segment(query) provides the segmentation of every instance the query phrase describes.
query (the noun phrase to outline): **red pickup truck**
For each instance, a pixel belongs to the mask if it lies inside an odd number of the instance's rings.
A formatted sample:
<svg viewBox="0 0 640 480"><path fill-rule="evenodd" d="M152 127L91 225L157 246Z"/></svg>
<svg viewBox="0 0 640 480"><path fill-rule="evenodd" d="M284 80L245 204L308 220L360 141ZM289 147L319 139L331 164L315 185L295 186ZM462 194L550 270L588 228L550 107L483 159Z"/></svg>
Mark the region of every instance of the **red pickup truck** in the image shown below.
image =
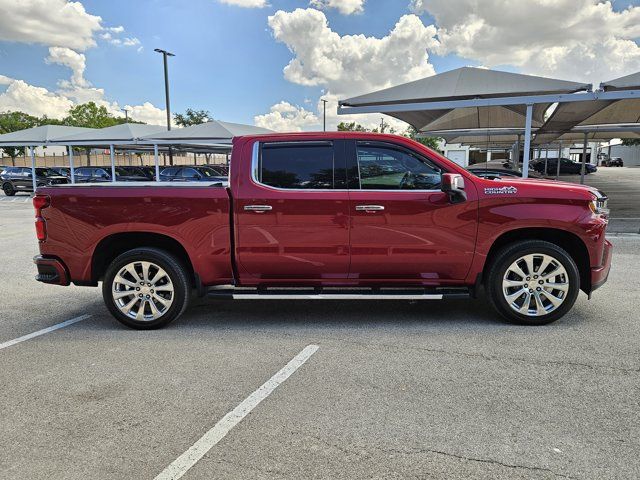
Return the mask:
<svg viewBox="0 0 640 480"><path fill-rule="evenodd" d="M573 306L580 289L589 294L606 281L610 267L612 246L604 237L607 224L606 196L591 187L541 180L480 178L426 147L407 138L390 135L333 132L247 136L234 138L229 183L129 183L68 185L40 188L35 196L36 228L41 254L34 259L38 269L37 281L54 284L96 286L101 280L105 304L117 320L133 328L148 329L162 327L183 313L193 292L234 299L383 299L416 300L475 296L482 286L495 309L510 321L531 325L547 324L561 317Z"/></svg>

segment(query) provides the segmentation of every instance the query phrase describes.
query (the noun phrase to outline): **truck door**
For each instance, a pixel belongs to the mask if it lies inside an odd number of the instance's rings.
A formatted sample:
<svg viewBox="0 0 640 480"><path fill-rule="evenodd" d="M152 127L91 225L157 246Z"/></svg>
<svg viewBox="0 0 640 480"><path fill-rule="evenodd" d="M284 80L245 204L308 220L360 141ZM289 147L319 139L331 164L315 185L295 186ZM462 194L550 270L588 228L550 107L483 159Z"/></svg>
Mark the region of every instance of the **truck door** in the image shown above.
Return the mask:
<svg viewBox="0 0 640 480"><path fill-rule="evenodd" d="M362 280L397 280L426 285L444 280L461 280L466 277L473 258L477 226L477 204L474 187L469 184L468 201L452 204L446 194L441 191L441 168L433 161L412 150L389 142L367 141L350 141L347 148L350 196L351 232L351 257L350 278Z"/></svg>
<svg viewBox="0 0 640 480"><path fill-rule="evenodd" d="M301 140L282 142L254 142L243 147L250 150L251 160L251 169L243 165L235 191L234 206L236 225L236 250L239 274L244 283L249 284L261 279L273 283L304 280L323 280L329 283L337 279L347 279L349 269L349 203L345 169L344 140Z"/></svg>

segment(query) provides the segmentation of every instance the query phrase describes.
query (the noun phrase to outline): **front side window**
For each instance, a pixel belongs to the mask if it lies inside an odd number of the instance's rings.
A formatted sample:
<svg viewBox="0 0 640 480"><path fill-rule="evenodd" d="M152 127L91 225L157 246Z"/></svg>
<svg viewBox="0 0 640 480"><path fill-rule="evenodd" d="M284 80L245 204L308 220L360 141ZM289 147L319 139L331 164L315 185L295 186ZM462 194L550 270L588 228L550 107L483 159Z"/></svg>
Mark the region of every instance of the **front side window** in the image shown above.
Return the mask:
<svg viewBox="0 0 640 480"><path fill-rule="evenodd" d="M334 151L332 142L309 143L301 142L288 144L266 144L262 145L257 172L257 180L264 185L286 189L334 189Z"/></svg>
<svg viewBox="0 0 640 480"><path fill-rule="evenodd" d="M360 177L360 188L374 190L439 190L441 185L441 170L426 159L410 153L404 149L376 144L369 144L365 142L358 142L357 149L357 158Z"/></svg>

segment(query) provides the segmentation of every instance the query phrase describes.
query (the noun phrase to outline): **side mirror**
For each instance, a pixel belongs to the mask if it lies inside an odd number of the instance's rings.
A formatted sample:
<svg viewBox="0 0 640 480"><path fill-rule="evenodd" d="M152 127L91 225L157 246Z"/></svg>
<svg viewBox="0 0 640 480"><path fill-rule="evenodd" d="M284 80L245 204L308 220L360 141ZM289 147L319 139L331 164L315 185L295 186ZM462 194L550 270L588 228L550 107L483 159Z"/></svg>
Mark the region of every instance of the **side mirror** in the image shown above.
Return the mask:
<svg viewBox="0 0 640 480"><path fill-rule="evenodd" d="M442 191L448 194L451 203L458 203L466 201L467 197L466 193L464 190L464 179L461 174L444 173L442 176L442 185L441 187Z"/></svg>

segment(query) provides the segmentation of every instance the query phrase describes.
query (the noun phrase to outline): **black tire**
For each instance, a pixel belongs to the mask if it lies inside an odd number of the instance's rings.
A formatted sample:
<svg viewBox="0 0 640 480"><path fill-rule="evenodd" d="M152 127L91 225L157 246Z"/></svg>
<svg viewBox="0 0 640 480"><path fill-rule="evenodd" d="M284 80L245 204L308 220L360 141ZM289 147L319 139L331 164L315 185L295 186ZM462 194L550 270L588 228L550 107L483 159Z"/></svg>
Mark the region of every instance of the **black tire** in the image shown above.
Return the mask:
<svg viewBox="0 0 640 480"><path fill-rule="evenodd" d="M8 182L5 182L2 186L3 191L6 197L7 196L13 196L17 193L16 192L12 184Z"/></svg>
<svg viewBox="0 0 640 480"><path fill-rule="evenodd" d="M508 245L498 252L489 269L485 283L488 299L497 312L510 322L523 325L543 325L551 323L562 317L571 309L575 302L580 289L580 275L576 264L570 254L560 247L552 243L538 240L527 240ZM563 301L556 309L544 315L532 316L517 312L509 304L503 293L503 279L509 267L521 257L529 254L544 254L552 257L563 266L567 274L569 285Z"/></svg>
<svg viewBox="0 0 640 480"><path fill-rule="evenodd" d="M111 314L121 323L131 328L142 330L146 330L162 328L180 316L188 306L190 294L190 286L187 268L175 257L164 250L144 247L131 250L122 254L112 261L107 270L103 280L102 290L105 303ZM173 302L159 318L151 320L136 320L126 315L119 309L113 296L113 283L116 276L124 267L133 262L150 262L164 269L171 281L173 288Z"/></svg>

